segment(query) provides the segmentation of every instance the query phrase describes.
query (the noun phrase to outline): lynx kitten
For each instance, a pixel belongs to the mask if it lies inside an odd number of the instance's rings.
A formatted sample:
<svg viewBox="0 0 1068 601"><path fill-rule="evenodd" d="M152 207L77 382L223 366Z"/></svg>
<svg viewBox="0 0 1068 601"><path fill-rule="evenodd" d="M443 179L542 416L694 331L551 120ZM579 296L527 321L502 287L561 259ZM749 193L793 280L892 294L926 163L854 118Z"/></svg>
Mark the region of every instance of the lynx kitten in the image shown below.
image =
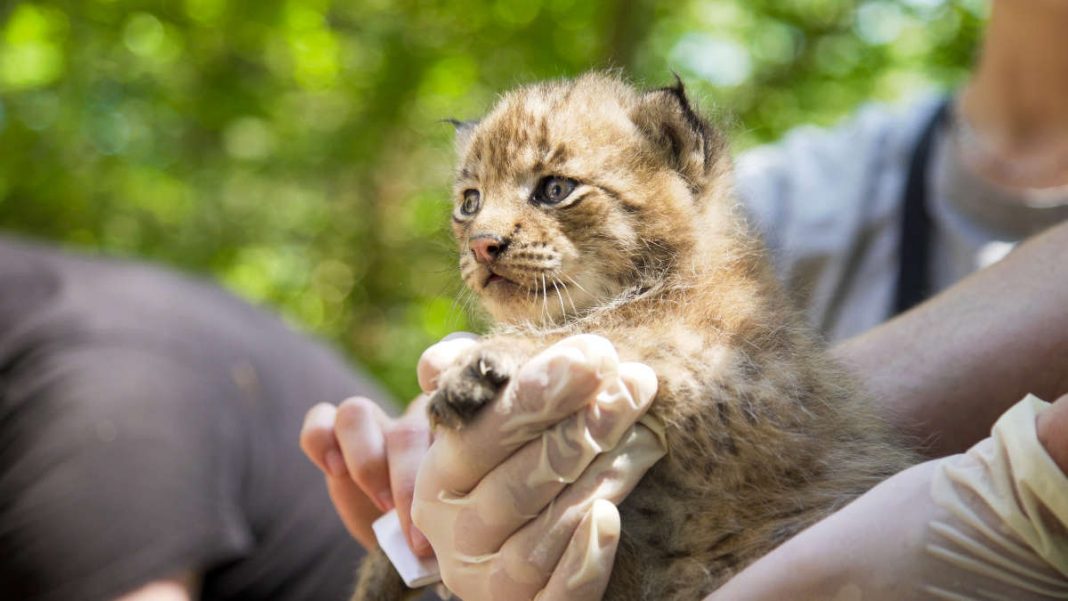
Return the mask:
<svg viewBox="0 0 1068 601"><path fill-rule="evenodd" d="M557 340L575 333L597 333L615 343L622 361L642 361L657 373L660 388L649 412L665 424L669 455L656 464L621 506L622 538L606 600L696 600L712 591L745 566L914 460L876 415L869 402L833 364L777 282L762 244L749 228L732 191L730 159L722 136L692 109L681 85L643 92L610 75L592 72L577 79L524 86L505 95L480 123L460 125L452 228L460 246L460 274L498 324L461 366L443 374L429 413L437 427L459 428L495 397L520 363ZM371 558L364 566L355 600L395 600L407 594L382 558ZM471 361L491 369L467 369Z"/></svg>

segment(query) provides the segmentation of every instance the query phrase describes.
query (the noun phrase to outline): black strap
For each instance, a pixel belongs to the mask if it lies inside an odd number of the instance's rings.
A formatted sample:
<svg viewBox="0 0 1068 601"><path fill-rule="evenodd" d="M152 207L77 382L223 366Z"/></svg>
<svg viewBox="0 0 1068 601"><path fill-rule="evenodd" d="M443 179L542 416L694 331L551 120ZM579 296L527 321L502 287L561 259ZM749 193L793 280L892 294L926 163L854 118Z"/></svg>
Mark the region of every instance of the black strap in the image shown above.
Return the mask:
<svg viewBox="0 0 1068 601"><path fill-rule="evenodd" d="M899 271L894 308L894 314L901 314L926 299L930 292L930 251L933 229L927 205L928 168L935 134L949 114L950 101L946 98L938 107L923 130L913 150L904 191L903 213L901 223L899 255Z"/></svg>

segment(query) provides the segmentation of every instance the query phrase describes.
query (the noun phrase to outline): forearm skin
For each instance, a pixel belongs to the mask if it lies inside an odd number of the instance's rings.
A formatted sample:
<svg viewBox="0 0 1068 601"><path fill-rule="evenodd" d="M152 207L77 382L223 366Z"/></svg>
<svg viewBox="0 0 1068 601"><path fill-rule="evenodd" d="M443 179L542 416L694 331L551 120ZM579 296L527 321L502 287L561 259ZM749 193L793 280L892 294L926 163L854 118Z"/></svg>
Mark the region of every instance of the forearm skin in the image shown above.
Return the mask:
<svg viewBox="0 0 1068 601"><path fill-rule="evenodd" d="M1068 224L1063 224L1025 243L999 263L973 275L943 293L890 322L838 345L832 352L860 378L874 394L888 419L902 432L919 440L929 456L940 456L963 451L986 435L998 416L1028 392L1050 401L1068 393Z"/></svg>

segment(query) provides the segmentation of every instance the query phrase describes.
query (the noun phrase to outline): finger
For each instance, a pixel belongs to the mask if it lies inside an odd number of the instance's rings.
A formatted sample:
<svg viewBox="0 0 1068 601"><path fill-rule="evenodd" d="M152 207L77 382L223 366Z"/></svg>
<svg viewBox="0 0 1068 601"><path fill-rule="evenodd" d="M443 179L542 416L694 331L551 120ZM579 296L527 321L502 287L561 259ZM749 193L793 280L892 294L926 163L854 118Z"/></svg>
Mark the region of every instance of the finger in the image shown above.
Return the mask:
<svg viewBox="0 0 1068 601"><path fill-rule="evenodd" d="M411 508L416 476L420 464L430 444L430 426L425 414L416 412L398 420L387 430L385 439L391 492L401 526L411 548L416 555L427 558L433 554L431 547L425 536L411 524Z"/></svg>
<svg viewBox="0 0 1068 601"><path fill-rule="evenodd" d="M363 397L354 397L344 401L338 406L335 424L335 435L340 447L346 468L351 478L376 505L382 511L387 511L394 506L391 493L384 432L389 426L392 420L373 402Z"/></svg>
<svg viewBox="0 0 1068 601"><path fill-rule="evenodd" d="M1036 435L1050 456L1066 475L1068 472L1068 394L1061 397L1048 408L1039 414L1036 423Z"/></svg>
<svg viewBox="0 0 1068 601"><path fill-rule="evenodd" d="M644 364L636 362L623 362L619 368L620 377L633 398L637 399L646 404L651 403L658 390L658 382L656 374L651 368Z"/></svg>
<svg viewBox="0 0 1068 601"><path fill-rule="evenodd" d="M431 393L436 390L438 378L443 371L453 365L460 355L466 350L478 344L476 338L454 335L450 335L443 340L431 346L422 354L417 367L417 376L420 387L426 393Z"/></svg>
<svg viewBox="0 0 1068 601"><path fill-rule="evenodd" d="M300 435L300 445L302 450L315 465L327 475L337 477L345 474L346 470L339 446L335 436L334 427L336 416L336 407L328 403L319 403L310 409L305 416Z"/></svg>
<svg viewBox="0 0 1068 601"><path fill-rule="evenodd" d="M446 342L458 339L467 339L476 341L480 340L480 335L470 332L462 331L458 331L449 334L442 338L441 342Z"/></svg>
<svg viewBox="0 0 1068 601"><path fill-rule="evenodd" d="M616 506L605 500L596 500L580 523L563 556L553 572L546 587L535 597L535 601L598 601L602 599L610 578L620 538L620 517Z"/></svg>
<svg viewBox="0 0 1068 601"><path fill-rule="evenodd" d="M326 477L326 483L328 492L335 509L349 533L366 549L371 549L377 546L377 541L371 525L382 513L357 485L353 480L346 476L338 478Z"/></svg>
<svg viewBox="0 0 1068 601"><path fill-rule="evenodd" d="M544 512L513 535L504 543L495 561L499 563L494 572L506 577L513 582L531 586L530 595L545 586L547 577L559 562L578 525L597 499L603 499L615 504L622 502L649 468L665 454L659 437L643 426L635 426L616 448L598 457L581 478L563 492Z"/></svg>
<svg viewBox="0 0 1068 601"><path fill-rule="evenodd" d="M582 409L592 401L603 382L617 380L618 356L610 343L603 338L591 335L581 335L565 339L539 354L524 365L505 391L505 397L480 414L473 423L465 427L461 435L453 431L440 431L427 456L420 474L420 487L425 486L427 490L447 490L462 494L472 489L487 473L524 444L541 436L543 431Z"/></svg>
<svg viewBox="0 0 1068 601"><path fill-rule="evenodd" d="M649 368L641 364L625 365L629 374L606 386L598 395L597 402L546 431L536 440L528 443L482 479L465 499L465 506L457 513L458 530L480 533L478 537L468 537L457 541L459 551L476 555L495 551L506 538L539 513L569 484L576 481L598 454L616 447L621 438L646 411L651 403L655 389L655 378ZM651 392L648 386L650 378L654 385ZM636 398L632 390L641 395Z"/></svg>

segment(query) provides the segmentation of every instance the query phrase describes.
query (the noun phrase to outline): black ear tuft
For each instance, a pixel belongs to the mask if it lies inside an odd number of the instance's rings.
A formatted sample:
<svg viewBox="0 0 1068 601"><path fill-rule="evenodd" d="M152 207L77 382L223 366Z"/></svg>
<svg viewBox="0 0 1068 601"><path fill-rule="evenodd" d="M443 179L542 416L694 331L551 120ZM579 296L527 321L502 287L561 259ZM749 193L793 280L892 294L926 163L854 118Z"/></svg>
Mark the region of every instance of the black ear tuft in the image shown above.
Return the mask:
<svg viewBox="0 0 1068 601"><path fill-rule="evenodd" d="M441 121L452 125L455 131L455 146L458 151L462 152L471 140L473 133L480 121L475 120L469 121L464 121L452 118L446 118Z"/></svg>
<svg viewBox="0 0 1068 601"><path fill-rule="evenodd" d="M683 82L680 76L677 72L673 70L672 73L675 79L675 86L672 87L677 92L679 96L685 98L685 87Z"/></svg>
<svg viewBox="0 0 1068 601"><path fill-rule="evenodd" d="M679 104L685 118L692 129L696 132L704 133L712 128L693 109L686 95L684 83L678 73L673 72L676 82L675 86L663 88L664 91L671 93Z"/></svg>
<svg viewBox="0 0 1068 601"><path fill-rule="evenodd" d="M645 92L632 112L631 118L648 139L665 152L673 165L695 190L702 187L703 182L711 172L722 146L719 135L691 106L681 79L676 72L674 85Z"/></svg>

